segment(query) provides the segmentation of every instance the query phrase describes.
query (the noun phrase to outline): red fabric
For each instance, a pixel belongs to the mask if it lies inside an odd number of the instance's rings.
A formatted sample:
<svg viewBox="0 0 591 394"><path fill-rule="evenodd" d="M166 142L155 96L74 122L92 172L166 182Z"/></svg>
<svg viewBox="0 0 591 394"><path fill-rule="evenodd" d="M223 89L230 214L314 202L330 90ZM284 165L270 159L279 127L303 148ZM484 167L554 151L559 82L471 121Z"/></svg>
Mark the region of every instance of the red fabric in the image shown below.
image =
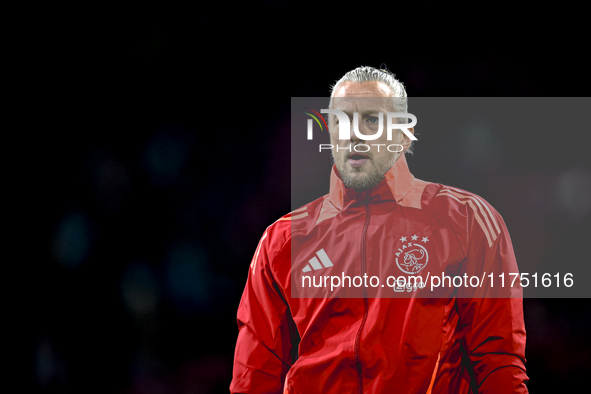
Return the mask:
<svg viewBox="0 0 591 394"><path fill-rule="evenodd" d="M509 235L501 216L481 198L465 191L415 179L410 173L403 155L379 185L364 194L345 188L334 166L329 194L282 218L267 228L255 252L237 316L239 331L235 354L233 378L230 388L231 393L426 393L432 385L430 393L527 393L525 365L525 331L520 287L498 294L498 274L518 272ZM383 281L386 274L402 274L396 262L401 237L420 236L417 240L428 252L429 261L419 274L464 273L472 275L495 272L496 288L443 288L436 298L386 298L381 296L392 288L367 289L357 298L330 297L298 298L292 294L293 286L305 275L311 276L374 273ZM303 269L319 249L324 249L334 266L304 273ZM506 298L485 298L504 294ZM506 275L505 282L513 278Z"/></svg>

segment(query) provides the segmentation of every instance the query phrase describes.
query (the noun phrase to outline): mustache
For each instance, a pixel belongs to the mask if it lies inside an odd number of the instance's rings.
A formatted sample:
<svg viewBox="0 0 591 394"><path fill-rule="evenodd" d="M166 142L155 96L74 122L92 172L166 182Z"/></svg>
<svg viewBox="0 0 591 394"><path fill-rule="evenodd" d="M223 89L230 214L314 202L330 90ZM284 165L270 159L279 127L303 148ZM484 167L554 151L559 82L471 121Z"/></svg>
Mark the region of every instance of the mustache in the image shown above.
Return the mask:
<svg viewBox="0 0 591 394"><path fill-rule="evenodd" d="M367 144L352 144L349 146L350 150L346 149L345 159L346 159L353 155L358 154L362 155L370 159L370 160L373 159L373 155L371 151L371 149L367 150L368 145ZM355 147L359 146L361 145L361 147L357 150L356 151Z"/></svg>

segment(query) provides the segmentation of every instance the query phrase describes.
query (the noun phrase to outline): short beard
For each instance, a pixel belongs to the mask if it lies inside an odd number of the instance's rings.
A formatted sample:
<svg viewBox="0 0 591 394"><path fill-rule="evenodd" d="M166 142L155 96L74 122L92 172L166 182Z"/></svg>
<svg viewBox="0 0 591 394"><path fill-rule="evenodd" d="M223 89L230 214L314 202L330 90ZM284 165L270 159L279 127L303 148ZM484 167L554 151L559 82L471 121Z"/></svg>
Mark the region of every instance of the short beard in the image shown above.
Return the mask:
<svg viewBox="0 0 591 394"><path fill-rule="evenodd" d="M346 155L344 155L342 160L340 161L335 160L334 153L334 149L331 150L333 161L336 165L338 171L344 184L348 187L357 191L361 191L371 189L378 185L383 180L385 175L395 163L401 154L402 153L395 153L387 160L382 162L374 163L376 170L361 179L353 177L346 169L347 161Z"/></svg>

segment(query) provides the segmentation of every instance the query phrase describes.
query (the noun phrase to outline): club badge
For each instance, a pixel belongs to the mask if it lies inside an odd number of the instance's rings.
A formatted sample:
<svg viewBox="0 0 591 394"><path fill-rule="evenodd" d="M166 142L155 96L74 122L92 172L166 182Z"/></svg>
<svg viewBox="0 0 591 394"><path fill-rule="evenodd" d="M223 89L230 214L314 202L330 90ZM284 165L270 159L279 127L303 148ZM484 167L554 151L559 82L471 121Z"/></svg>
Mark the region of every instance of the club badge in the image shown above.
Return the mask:
<svg viewBox="0 0 591 394"><path fill-rule="evenodd" d="M402 242L402 244L398 249L396 253L396 263L401 271L407 274L415 274L423 270L428 263L429 258L427 250L425 246L429 241L428 237L420 237L415 234L407 237L403 236L398 240ZM408 237L411 241L406 241Z"/></svg>

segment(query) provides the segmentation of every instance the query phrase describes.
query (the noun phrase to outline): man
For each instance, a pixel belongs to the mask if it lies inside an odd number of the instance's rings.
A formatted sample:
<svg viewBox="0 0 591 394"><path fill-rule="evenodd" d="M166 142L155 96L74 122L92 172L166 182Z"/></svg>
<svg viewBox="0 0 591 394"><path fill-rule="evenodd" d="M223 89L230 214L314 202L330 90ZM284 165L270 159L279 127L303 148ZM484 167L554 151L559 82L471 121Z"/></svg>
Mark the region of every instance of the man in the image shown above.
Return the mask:
<svg viewBox="0 0 591 394"><path fill-rule="evenodd" d="M339 119L333 112L328 118L334 162L329 194L283 217L267 228L254 254L246 286L238 311L239 332L235 354L232 393L492 393L527 393L525 366L525 332L519 287L500 294L495 286L439 288L440 292L425 296L429 288L407 288L406 297L396 297L392 288L366 283L346 289L346 277L381 276L397 273L404 275L449 275L485 278L485 274L518 272L509 235L500 215L480 197L462 190L415 179L409 171L403 151L409 151L411 140L401 129L389 137L385 132L375 139L377 127L385 120L377 113L406 112L406 91L390 72L367 67L361 67L348 73L333 86L330 108L340 110L351 119L349 140L339 139ZM343 270L340 290L316 285L316 271ZM311 289L305 286L307 275L314 282ZM396 143L402 149L383 149Z"/></svg>

